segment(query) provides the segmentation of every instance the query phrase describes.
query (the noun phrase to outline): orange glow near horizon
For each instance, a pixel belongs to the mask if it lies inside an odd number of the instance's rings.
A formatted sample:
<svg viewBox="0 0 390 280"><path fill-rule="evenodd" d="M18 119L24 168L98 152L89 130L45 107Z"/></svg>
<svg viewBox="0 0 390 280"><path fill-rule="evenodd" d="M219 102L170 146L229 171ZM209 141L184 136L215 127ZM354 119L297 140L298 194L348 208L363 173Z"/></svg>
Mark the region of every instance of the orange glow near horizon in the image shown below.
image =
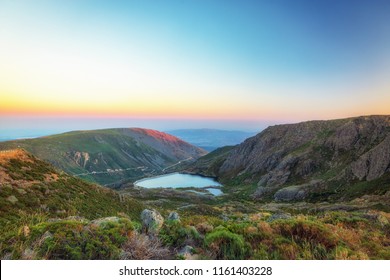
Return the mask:
<svg viewBox="0 0 390 280"><path fill-rule="evenodd" d="M359 98L333 104L331 99L327 101L326 97L318 101L308 100L304 102L292 98L286 102L282 102L274 96L270 97L264 97L260 105L254 101L240 99L240 95L232 95L228 98L223 99L215 96L199 98L193 96L203 96L194 94L190 96L174 94L166 95L155 95L153 99L149 94L138 95L118 93L114 94L85 94L81 96L66 94L61 95L29 94L25 92L8 91L7 94L1 91L0 115L39 116L62 116L69 117L73 116L99 118L115 118L130 117L134 118L191 119L216 119L257 120L261 119L276 120L291 120L332 119L364 115L383 115L390 114L390 96L384 88L375 93L376 99L368 99ZM363 96L368 94L362 92Z"/></svg>
<svg viewBox="0 0 390 280"><path fill-rule="evenodd" d="M86 19L92 15L83 7L80 14L64 9L57 8L57 4L39 6L28 1L21 7L11 2L0 10L0 25L8 27L0 29L0 116L12 115L25 116L55 116L97 118L134 118L255 120L284 120L299 121L317 119L330 119L364 115L390 114L390 82L388 78L390 71L390 49L383 45L381 54L375 48L370 52L358 51L352 52L357 56L345 57L345 53L355 49L354 41L344 46L337 41L332 43L341 47L339 51L326 48L327 44L319 44L310 32L304 36L306 28L301 30L298 26L308 26L305 21L300 25L288 24L269 37L268 30L251 30L254 21L259 21L258 26L268 26L260 23L267 18L255 14L252 21L235 22L242 32L235 32L227 28L232 23L229 15L219 27L221 32L209 32L209 26L189 24L185 27L181 13L172 18L163 13L158 13L161 18L157 22L148 11L140 18L138 13L118 21L103 8L96 18ZM78 10L78 0L68 7ZM296 44L286 45L293 37L297 40ZM361 29L350 26L360 37ZM134 8L128 8L127 14L134 13ZM213 15L209 20L218 26ZM382 39L372 43L384 44ZM366 53L367 57L362 60L361 53ZM240 5L231 10L246 8ZM122 10L116 7L119 16Z"/></svg>

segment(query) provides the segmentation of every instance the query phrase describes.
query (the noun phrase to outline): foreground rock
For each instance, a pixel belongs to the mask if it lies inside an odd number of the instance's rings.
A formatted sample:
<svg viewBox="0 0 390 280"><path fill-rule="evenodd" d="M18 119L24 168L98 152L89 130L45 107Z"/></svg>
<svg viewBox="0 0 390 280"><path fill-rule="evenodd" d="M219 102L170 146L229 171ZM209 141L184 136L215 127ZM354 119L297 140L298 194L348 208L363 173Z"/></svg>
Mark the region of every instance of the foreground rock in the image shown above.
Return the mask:
<svg viewBox="0 0 390 280"><path fill-rule="evenodd" d="M144 209L141 214L142 230L148 234L157 234L160 230L164 222L164 218L162 217L160 213L155 210L154 210Z"/></svg>

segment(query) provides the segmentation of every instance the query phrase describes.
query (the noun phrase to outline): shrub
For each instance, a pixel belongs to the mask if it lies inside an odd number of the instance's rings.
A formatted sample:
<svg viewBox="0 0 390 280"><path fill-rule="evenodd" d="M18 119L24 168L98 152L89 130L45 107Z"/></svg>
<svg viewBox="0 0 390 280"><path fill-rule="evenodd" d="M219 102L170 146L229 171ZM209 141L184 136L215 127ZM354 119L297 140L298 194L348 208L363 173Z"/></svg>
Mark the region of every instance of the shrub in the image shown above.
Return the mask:
<svg viewBox="0 0 390 280"><path fill-rule="evenodd" d="M163 247L160 240L157 238L152 236L148 236L143 234L139 234L134 232L122 246L122 251L120 255L120 259L131 260L138 260L161 259L166 259L169 254L169 250Z"/></svg>
<svg viewBox="0 0 390 280"><path fill-rule="evenodd" d="M194 227L187 227L182 225L179 221L174 220L172 221L166 221L160 231L159 236L162 241L164 245L176 247L181 247L185 244L191 244L196 243L200 241L200 235Z"/></svg>
<svg viewBox="0 0 390 280"><path fill-rule="evenodd" d="M131 222L126 219L120 219L119 222L108 222L99 226L92 224L86 224L85 222L64 220L56 222L39 224L32 228L31 237L37 237L32 243L32 247L37 247L38 255L40 258L51 259L118 259L121 251L120 247L127 239L133 230Z"/></svg>
<svg viewBox="0 0 390 280"><path fill-rule="evenodd" d="M333 249L337 244L337 240L334 234L327 228L322 224L314 221L304 220L283 220L274 222L274 227L278 233L286 237L290 238L296 242L303 244L304 243L321 244L327 249Z"/></svg>
<svg viewBox="0 0 390 280"><path fill-rule="evenodd" d="M245 259L249 252L249 246L245 243L244 238L240 235L231 232L224 228L218 227L216 230L206 235L205 241L207 248L211 249L217 259Z"/></svg>

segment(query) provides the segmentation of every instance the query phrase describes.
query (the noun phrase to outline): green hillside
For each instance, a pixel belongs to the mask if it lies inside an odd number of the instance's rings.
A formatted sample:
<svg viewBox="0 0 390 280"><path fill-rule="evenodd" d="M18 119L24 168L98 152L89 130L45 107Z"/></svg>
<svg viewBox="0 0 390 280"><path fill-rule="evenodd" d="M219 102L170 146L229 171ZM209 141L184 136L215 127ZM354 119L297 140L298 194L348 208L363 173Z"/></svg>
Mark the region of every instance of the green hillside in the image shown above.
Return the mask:
<svg viewBox="0 0 390 280"><path fill-rule="evenodd" d="M185 194L179 190L161 190L123 189L120 193L80 180L57 170L23 150L0 151L0 259L7 259L390 259L389 236L390 215L385 212L370 209L370 205L357 202L346 204L260 204L230 194L212 199L200 194ZM145 208L158 210L164 218L154 234L146 234L141 226L142 218L140 213ZM170 218L172 211L176 211L180 217ZM349 209L348 212L335 209Z"/></svg>
<svg viewBox="0 0 390 280"><path fill-rule="evenodd" d="M158 131L133 128L127 129L112 129L85 131L78 131L44 137L4 142L0 143L0 150L22 148L47 161L70 174L78 176L84 179L102 184L111 184L124 179L137 179L147 175L159 173L162 169L185 159L195 159L202 155L206 152L175 137Z"/></svg>
<svg viewBox="0 0 390 280"><path fill-rule="evenodd" d="M127 197L122 197L112 190L87 182L58 171L52 166L38 159L23 150L11 150L0 153L0 256L8 255L14 258L21 258L21 252L16 249L15 244L24 240L16 241L22 230L32 231L34 225L45 223L60 223L63 229L73 223L113 216L121 217L121 223L137 222L143 207L142 203ZM62 219L69 220L69 223L62 221ZM115 227L123 227L116 223Z"/></svg>

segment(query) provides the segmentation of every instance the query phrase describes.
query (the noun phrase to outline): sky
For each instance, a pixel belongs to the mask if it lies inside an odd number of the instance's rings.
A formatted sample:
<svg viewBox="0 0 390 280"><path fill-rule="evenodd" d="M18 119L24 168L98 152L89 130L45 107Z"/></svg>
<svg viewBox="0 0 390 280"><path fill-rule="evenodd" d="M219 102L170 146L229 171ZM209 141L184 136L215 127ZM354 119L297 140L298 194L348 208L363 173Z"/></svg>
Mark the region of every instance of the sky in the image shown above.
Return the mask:
<svg viewBox="0 0 390 280"><path fill-rule="evenodd" d="M317 119L331 119L374 114L390 114L390 1L303 0L241 1L222 0L154 1L145 0L121 1L39 1L0 0L0 131L19 129L62 131L77 129L140 126L164 130L180 128L218 128L257 131L270 124L285 123Z"/></svg>

